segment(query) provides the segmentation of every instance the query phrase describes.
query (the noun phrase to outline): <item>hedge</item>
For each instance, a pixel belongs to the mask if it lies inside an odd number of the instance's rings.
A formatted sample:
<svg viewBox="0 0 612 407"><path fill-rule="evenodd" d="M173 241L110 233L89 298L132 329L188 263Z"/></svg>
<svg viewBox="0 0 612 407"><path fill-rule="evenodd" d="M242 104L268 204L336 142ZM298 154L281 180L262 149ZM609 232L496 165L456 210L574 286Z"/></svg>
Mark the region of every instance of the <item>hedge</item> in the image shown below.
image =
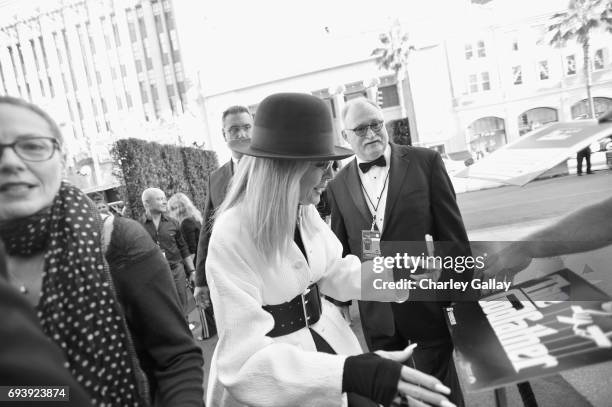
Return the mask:
<svg viewBox="0 0 612 407"><path fill-rule="evenodd" d="M388 122L387 129L390 135L392 142L396 144L403 145L412 145L411 135L410 132L408 118L404 118L400 119L394 120Z"/></svg>
<svg viewBox="0 0 612 407"><path fill-rule="evenodd" d="M182 147L170 145L163 145L138 139L131 138L118 140L113 146L112 153L117 168L116 175L122 182L121 194L127 208L126 215L136 219L144 213L144 208L141 201L142 192L148 187L157 187L164 191L168 197L177 192L183 192L191 198L198 209L203 210L207 196L206 183L209 174L218 167L218 159L215 152L191 147Z"/></svg>

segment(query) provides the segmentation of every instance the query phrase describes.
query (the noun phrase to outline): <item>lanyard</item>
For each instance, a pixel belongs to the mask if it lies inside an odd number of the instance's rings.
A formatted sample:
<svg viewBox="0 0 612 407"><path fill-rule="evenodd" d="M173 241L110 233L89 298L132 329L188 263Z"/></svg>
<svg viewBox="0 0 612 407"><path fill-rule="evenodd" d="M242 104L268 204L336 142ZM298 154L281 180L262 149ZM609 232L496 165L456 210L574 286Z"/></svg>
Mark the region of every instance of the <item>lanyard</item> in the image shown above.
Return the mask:
<svg viewBox="0 0 612 407"><path fill-rule="evenodd" d="M388 169L383 185L383 187L379 195L376 206L374 205L372 200L367 192L359 175L358 173L358 177L360 184L367 199L374 210L374 214L372 215L373 219L372 221L371 230L375 230L374 229L376 222L376 216L382 197L387 185L387 181L389 176L390 168Z"/></svg>

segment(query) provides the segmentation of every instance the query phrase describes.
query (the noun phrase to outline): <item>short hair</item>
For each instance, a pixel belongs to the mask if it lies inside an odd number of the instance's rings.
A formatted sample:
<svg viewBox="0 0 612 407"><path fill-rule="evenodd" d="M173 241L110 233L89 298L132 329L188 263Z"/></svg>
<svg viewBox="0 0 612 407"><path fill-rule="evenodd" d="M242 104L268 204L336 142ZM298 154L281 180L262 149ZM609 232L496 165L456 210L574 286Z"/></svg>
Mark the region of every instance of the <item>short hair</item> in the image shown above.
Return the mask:
<svg viewBox="0 0 612 407"><path fill-rule="evenodd" d="M250 110L246 107L241 105L233 105L235 106L231 106L225 110L222 114L222 122L224 123L226 117L231 114L235 114L246 113L250 115L252 115L251 114Z"/></svg>
<svg viewBox="0 0 612 407"><path fill-rule="evenodd" d="M141 198L143 205L147 202L150 196L153 192L159 192L165 195L165 193L160 189L159 188L151 187L152 188L148 188L143 191Z"/></svg>
<svg viewBox="0 0 612 407"><path fill-rule="evenodd" d="M43 119L49 125L51 133L58 142L63 151L64 140L58 125L51 117L51 116L38 106L23 99L11 96L6 95L4 96L0 96L0 104L7 104L20 107L29 110L37 115Z"/></svg>
<svg viewBox="0 0 612 407"><path fill-rule="evenodd" d="M365 103L370 105L374 107L378 110L380 111L381 110L377 103L367 98L363 97L359 97L359 98L352 99L348 101L347 101L342 110L341 115L343 121L345 120L349 110L352 106L358 103Z"/></svg>

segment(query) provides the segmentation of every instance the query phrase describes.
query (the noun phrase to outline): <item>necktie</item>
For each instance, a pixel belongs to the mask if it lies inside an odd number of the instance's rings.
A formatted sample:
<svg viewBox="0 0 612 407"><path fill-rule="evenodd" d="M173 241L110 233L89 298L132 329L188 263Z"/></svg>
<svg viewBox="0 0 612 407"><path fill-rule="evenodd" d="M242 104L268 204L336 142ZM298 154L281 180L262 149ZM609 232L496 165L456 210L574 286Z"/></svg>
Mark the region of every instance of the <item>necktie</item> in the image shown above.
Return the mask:
<svg viewBox="0 0 612 407"><path fill-rule="evenodd" d="M374 160L373 161L360 163L358 164L360 169L364 174L368 172L373 166L377 166L384 167L386 166L386 160L383 154L381 156Z"/></svg>

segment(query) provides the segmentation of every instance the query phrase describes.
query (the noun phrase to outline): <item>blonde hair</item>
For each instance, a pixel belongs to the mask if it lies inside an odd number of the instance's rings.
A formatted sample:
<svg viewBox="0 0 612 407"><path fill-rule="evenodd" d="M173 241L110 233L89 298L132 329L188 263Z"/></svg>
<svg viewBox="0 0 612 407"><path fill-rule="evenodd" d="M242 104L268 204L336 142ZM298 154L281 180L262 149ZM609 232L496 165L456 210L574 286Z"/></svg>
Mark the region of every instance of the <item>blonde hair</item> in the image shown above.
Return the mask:
<svg viewBox="0 0 612 407"><path fill-rule="evenodd" d="M170 209L171 216L175 218L180 222L187 218L192 218L201 224L203 223L203 218L201 212L197 209L188 196L181 192L173 194L168 201L168 206ZM179 208L176 212L171 209L176 203Z"/></svg>
<svg viewBox="0 0 612 407"><path fill-rule="evenodd" d="M300 190L300 179L308 168L309 162L305 161L263 158L244 156L241 161L232 180L226 197L214 216L217 217L227 210L239 205L248 232L253 240L255 246L266 261L273 263L288 247L293 238L297 218Z"/></svg>

